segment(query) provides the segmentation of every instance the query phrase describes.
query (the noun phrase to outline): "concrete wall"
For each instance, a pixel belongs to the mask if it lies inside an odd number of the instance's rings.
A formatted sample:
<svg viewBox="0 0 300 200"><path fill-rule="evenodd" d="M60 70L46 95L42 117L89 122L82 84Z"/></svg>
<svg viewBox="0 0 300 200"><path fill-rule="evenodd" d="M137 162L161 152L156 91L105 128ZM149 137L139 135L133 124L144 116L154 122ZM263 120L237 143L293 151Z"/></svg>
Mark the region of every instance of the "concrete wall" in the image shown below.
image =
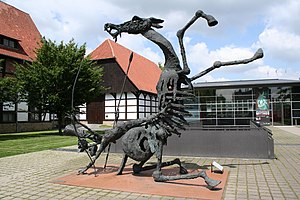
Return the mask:
<svg viewBox="0 0 300 200"><path fill-rule="evenodd" d="M191 127L189 130L183 131L181 137L173 136L169 137L167 146L165 146L163 154L165 155L184 156L216 157L241 158L249 158L270 159L274 159L274 144L272 134L263 128L257 127L245 127L241 128L237 127L225 128L209 128L205 129L201 128ZM111 148L113 152L122 152L122 148L119 141Z"/></svg>
<svg viewBox="0 0 300 200"><path fill-rule="evenodd" d="M218 157L243 158L274 158L274 148L273 139L269 137L267 133L258 129L246 129L240 130L236 129L226 130L217 129L213 130L207 129L191 129L183 132L181 138L175 137L170 137L168 141L168 145L164 151L166 155L182 155L195 156Z"/></svg>
<svg viewBox="0 0 300 200"><path fill-rule="evenodd" d="M18 132L36 131L50 130L54 128L55 127L55 123L53 122L39 122L31 123L25 122L27 123L20 123L19 121L18 126ZM10 133L17 132L16 129L16 124L14 123L6 123L4 124L0 124L0 134L3 133Z"/></svg>

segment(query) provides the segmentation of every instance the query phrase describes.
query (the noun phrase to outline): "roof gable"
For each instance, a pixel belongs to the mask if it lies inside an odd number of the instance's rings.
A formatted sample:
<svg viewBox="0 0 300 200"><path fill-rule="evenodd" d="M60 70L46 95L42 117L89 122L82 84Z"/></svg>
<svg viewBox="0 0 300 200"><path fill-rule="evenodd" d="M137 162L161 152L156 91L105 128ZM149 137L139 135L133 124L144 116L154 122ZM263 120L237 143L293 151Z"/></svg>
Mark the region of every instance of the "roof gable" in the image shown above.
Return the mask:
<svg viewBox="0 0 300 200"><path fill-rule="evenodd" d="M159 79L161 71L157 65L153 62L142 56L138 54L133 52L133 59L129 70L128 77L135 86L140 90L152 93L156 93L156 85ZM121 68L126 73L128 68L129 58L132 51L121 45L116 43L108 38L98 47L90 54L92 60L100 60L105 59L114 58Z"/></svg>
<svg viewBox="0 0 300 200"><path fill-rule="evenodd" d="M32 60L36 58L35 49L39 47L38 43L40 42L41 36L37 28L31 18L30 15L12 6L0 1L0 35L17 40L21 48L17 50L8 48L0 47L0 54L2 54L13 57L25 60Z"/></svg>

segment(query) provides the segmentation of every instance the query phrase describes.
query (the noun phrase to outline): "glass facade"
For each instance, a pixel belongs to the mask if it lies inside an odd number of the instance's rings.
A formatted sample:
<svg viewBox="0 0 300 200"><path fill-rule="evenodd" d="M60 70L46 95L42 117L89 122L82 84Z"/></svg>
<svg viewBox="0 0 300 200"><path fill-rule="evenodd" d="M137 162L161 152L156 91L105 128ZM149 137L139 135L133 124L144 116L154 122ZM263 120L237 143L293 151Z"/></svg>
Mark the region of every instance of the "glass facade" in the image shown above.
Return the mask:
<svg viewBox="0 0 300 200"><path fill-rule="evenodd" d="M265 125L300 125L300 81L298 86L259 86L241 87L235 85L231 87L229 85L225 88L216 88L194 87L194 93L196 98L190 101L185 102L186 108L193 116L185 118L189 121L199 123L204 126L214 125L215 126L240 126L249 125L251 119Z"/></svg>

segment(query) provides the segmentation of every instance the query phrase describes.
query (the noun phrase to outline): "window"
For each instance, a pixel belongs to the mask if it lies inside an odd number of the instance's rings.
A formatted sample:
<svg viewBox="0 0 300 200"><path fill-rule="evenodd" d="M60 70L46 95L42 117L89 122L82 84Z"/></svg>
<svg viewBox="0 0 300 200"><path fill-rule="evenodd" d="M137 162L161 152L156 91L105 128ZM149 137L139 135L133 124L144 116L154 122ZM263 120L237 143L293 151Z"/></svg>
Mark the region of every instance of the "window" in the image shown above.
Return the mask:
<svg viewBox="0 0 300 200"><path fill-rule="evenodd" d="M16 40L9 39L7 38L3 38L2 45L6 46L7 47L17 49L18 47L18 45L16 44L18 44Z"/></svg>
<svg viewBox="0 0 300 200"><path fill-rule="evenodd" d="M0 58L0 73L4 73L5 71L6 60L2 58Z"/></svg>
<svg viewBox="0 0 300 200"><path fill-rule="evenodd" d="M3 122L15 122L15 113L13 112L3 112Z"/></svg>
<svg viewBox="0 0 300 200"><path fill-rule="evenodd" d="M293 109L300 109L300 102L299 101L297 102L293 102L292 105ZM299 93L299 95L300 95L300 94Z"/></svg>
<svg viewBox="0 0 300 200"><path fill-rule="evenodd" d="M300 117L300 110L293 110L293 117Z"/></svg>
<svg viewBox="0 0 300 200"><path fill-rule="evenodd" d="M38 113L30 113L29 117L29 121L41 121L40 114Z"/></svg>

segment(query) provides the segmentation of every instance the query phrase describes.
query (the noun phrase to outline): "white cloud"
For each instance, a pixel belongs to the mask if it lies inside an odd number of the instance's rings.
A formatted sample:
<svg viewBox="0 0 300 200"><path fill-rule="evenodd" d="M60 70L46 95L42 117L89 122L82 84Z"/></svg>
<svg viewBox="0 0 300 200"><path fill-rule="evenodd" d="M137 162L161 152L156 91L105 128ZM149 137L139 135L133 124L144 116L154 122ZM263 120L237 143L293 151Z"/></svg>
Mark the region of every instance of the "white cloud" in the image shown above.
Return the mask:
<svg viewBox="0 0 300 200"><path fill-rule="evenodd" d="M300 1L298 0L286 0L284 1L278 1L273 4L272 5L269 10L266 11L266 21L269 27L273 28L277 28L279 30L283 30L286 32L291 32L299 35L300 33L300 26L297 24L300 24L299 12L300 8Z"/></svg>
<svg viewBox="0 0 300 200"><path fill-rule="evenodd" d="M205 43L198 43L193 45L186 43L188 51L188 59L193 75L198 73L212 66L215 61L219 61L223 62L250 58L254 55L255 51L250 48L243 48L232 46L227 46L211 51L210 51ZM208 77L207 80L228 80L230 76L233 74L244 74L244 72L252 69L262 65L264 61L258 60L251 63L244 65L243 64L230 66L226 66L216 69L208 74L203 77L205 79L206 76ZM219 77L212 78L213 74L220 74L223 76Z"/></svg>
<svg viewBox="0 0 300 200"><path fill-rule="evenodd" d="M106 39L111 37L103 29L103 25L108 22L118 24L131 19L134 14L143 17L156 17L166 20L163 24L164 28L158 31L169 39L180 56L176 35L176 31L184 26L199 8L200 9L216 17L220 24L212 29L207 28L202 20L193 25L186 35L185 42L188 59L193 75L211 66L215 60L226 61L251 57L258 47L263 47L265 54L265 59L246 65L240 65L218 69L205 76L207 80L226 80L236 78L241 79L250 77L266 78L270 77L287 78L298 78L300 73L299 67L300 63L298 58L300 54L300 21L300 0L267 0L263 1L259 0L246 1L234 0L192 0L184 1L180 0L168 1L154 0L150 1L130 0L113 0L109 1L99 0L49 0L45 1L33 0L4 0L10 4L30 14L42 35L53 40L66 42L73 38L80 44L87 43L87 52L92 51ZM123 45L157 63L164 61L163 55L158 47L141 36L124 34L122 38L117 41ZM243 39L248 42L247 45L240 39L239 34L252 37ZM225 42L228 38L232 38Z"/></svg>
<svg viewBox="0 0 300 200"><path fill-rule="evenodd" d="M29 0L25 1L15 0L7 0L8 3L30 14L42 35L53 40L60 41L68 41L74 38L76 42L81 44L86 42L90 48L94 48L104 40L99 41L99 35L103 38L108 36L103 30L103 26L109 19L114 20L119 17L120 19L125 13L123 9L110 4L110 2L93 0L84 1L76 0L53 0L45 1Z"/></svg>
<svg viewBox="0 0 300 200"><path fill-rule="evenodd" d="M200 78L193 82L196 82L194 83L199 82L218 82L224 81L228 81L232 80L224 77L215 77L211 75L207 74L209 75L206 75Z"/></svg>
<svg viewBox="0 0 300 200"><path fill-rule="evenodd" d="M299 80L300 76L300 75L299 71L297 72L290 68L285 69L283 68L276 68L266 65L261 65L263 66L258 66L257 68L249 70L250 71L244 72L255 78L256 79L266 78L277 79L290 79Z"/></svg>
<svg viewBox="0 0 300 200"><path fill-rule="evenodd" d="M141 55L157 64L158 64L158 62L162 63L164 62L164 58L163 57L160 49L142 36L140 35L129 35L125 33L123 34L125 35L120 38L118 38L117 42L122 45ZM148 47L152 45L152 48Z"/></svg>
<svg viewBox="0 0 300 200"><path fill-rule="evenodd" d="M259 36L259 45L266 49L270 55L272 55L273 59L282 60L290 62L290 63L295 62L299 62L300 48L300 35L297 35L293 33L287 32L284 30L279 30L275 28L266 28Z"/></svg>

